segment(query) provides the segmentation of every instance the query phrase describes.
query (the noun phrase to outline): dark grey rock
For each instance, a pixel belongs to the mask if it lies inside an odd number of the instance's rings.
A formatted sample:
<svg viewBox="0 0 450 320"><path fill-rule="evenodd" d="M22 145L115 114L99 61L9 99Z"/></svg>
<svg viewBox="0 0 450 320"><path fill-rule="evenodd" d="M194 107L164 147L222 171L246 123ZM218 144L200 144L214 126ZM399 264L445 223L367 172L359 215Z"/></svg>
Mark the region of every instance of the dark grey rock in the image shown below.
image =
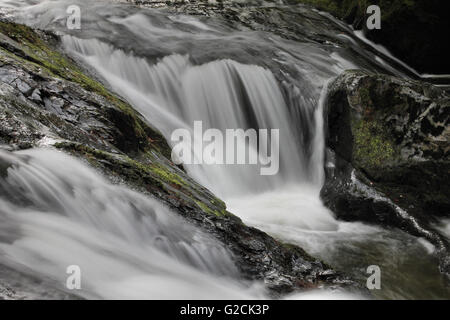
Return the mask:
<svg viewBox="0 0 450 320"><path fill-rule="evenodd" d="M439 218L450 216L450 183L447 177L450 171L449 150L450 127L449 123L450 99L446 93L430 84L360 71L348 71L338 77L330 87L326 113L328 157L326 168L327 176L321 195L325 203L339 218L349 221L356 220L379 224L388 227L397 227L415 236L424 237L436 246L440 260L440 268L443 273L450 274L449 244L447 239L432 227Z"/></svg>

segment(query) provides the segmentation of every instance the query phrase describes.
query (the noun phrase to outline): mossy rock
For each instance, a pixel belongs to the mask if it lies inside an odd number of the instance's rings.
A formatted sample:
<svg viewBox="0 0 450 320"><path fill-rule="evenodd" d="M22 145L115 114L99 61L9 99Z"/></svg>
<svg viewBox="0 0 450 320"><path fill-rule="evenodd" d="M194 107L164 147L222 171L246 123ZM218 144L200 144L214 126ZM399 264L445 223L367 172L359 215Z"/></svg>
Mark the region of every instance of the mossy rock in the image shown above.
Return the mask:
<svg viewBox="0 0 450 320"><path fill-rule="evenodd" d="M388 165L394 160L395 152L394 145L392 141L385 132L387 132L383 125L375 121L361 119L359 120L355 120L352 124L352 130L354 137L354 149L355 149L353 161L357 166L368 171L374 171L379 170Z"/></svg>
<svg viewBox="0 0 450 320"><path fill-rule="evenodd" d="M371 178L378 179L382 171L406 164L429 160L449 161L450 152L448 145L450 123L448 111L450 107L450 97L443 91L429 84L361 71L346 71L331 84L328 102L328 112L327 116L328 130L327 144L341 157L355 166L369 174Z"/></svg>
<svg viewBox="0 0 450 320"><path fill-rule="evenodd" d="M81 69L75 62L59 50L59 38L51 33L34 30L24 25L8 22L0 21L0 47L1 53L26 67L30 70L45 77L54 76L78 84L92 94L98 94L109 102L110 107L104 111L105 115L115 126L117 134L115 138L117 146L120 150L127 152L137 152L146 151L152 148L156 148L168 158L170 154L170 148L162 135L143 120L142 116L138 113L125 101L112 93L91 76L86 74L86 70Z"/></svg>
<svg viewBox="0 0 450 320"><path fill-rule="evenodd" d="M450 130L450 98L443 90L425 83L357 70L350 70L343 73L331 84L326 109L327 138L326 143L329 149L326 162L336 164L326 168L326 180L321 192L321 196L326 206L332 210L338 218L348 221L363 221L389 227L399 228L415 236L424 237L436 246L440 262L440 268L445 273L450 274L449 252L450 242L433 227L443 217L450 217L450 182L447 178L450 172L449 144Z"/></svg>
<svg viewBox="0 0 450 320"><path fill-rule="evenodd" d="M169 204L177 203L177 206L184 206L195 207L201 210L205 215L226 216L233 216L226 209L225 203L215 197L205 189L199 186L180 169L160 159L155 158L151 153L143 154L138 159L134 159L124 154L116 154L93 148L81 144L70 142L59 142L54 144L56 148L64 150L87 161L93 166L107 173L107 176L118 177L131 186L152 195L156 195Z"/></svg>
<svg viewBox="0 0 450 320"><path fill-rule="evenodd" d="M439 168L444 172L450 158L448 143L450 132L450 121L449 117L450 99L445 92L429 84L361 71L346 71L331 84L327 107L327 122L328 126L327 145L341 158L363 173L373 182L395 182L390 177L395 176L399 183L417 187L421 178L424 182L437 180L436 169L424 170L430 163L432 168ZM442 191L435 184L433 188L438 194Z"/></svg>

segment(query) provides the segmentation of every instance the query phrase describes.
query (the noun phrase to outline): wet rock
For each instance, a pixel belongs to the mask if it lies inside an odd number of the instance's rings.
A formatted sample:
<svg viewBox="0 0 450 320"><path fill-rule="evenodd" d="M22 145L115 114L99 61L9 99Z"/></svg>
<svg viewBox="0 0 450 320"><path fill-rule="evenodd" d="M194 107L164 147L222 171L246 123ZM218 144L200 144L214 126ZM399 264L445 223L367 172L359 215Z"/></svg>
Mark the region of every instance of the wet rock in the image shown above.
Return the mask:
<svg viewBox="0 0 450 320"><path fill-rule="evenodd" d="M429 84L360 71L347 71L335 80L330 89L326 113L328 154L326 164L327 177L321 195L326 205L334 211L339 218L349 221L359 220L391 227L398 227L413 235L426 238L437 247L441 262L441 270L450 275L450 269L447 239L439 234L432 226L440 218L450 216L450 183L447 178L450 169L449 152L450 127L449 123L450 99L445 92Z"/></svg>
<svg viewBox="0 0 450 320"><path fill-rule="evenodd" d="M288 0L289 3L306 3L328 12L342 19L347 23L352 25L357 30L363 30L369 39L386 47L398 57L422 73L450 74L450 62L446 50L442 50L442 41L448 37L447 32L450 26L450 21L447 16L448 12L443 2L438 0L423 1L419 0L406 0L388 1L374 0L369 2L361 0L346 1L338 0ZM369 16L366 12L368 5L379 5L381 10L381 29L368 30L366 23Z"/></svg>
<svg viewBox="0 0 450 320"><path fill-rule="evenodd" d="M253 30L272 33L287 39L313 43L328 44L332 45L332 42L340 42L336 36L340 32L337 27L318 13L305 6L291 5L287 2L266 0L236 1L231 0L215 1L202 0L180 1L132 0L122 0L140 6L165 9L176 14L186 14L196 16L203 16L221 18L226 26L227 25L238 30Z"/></svg>

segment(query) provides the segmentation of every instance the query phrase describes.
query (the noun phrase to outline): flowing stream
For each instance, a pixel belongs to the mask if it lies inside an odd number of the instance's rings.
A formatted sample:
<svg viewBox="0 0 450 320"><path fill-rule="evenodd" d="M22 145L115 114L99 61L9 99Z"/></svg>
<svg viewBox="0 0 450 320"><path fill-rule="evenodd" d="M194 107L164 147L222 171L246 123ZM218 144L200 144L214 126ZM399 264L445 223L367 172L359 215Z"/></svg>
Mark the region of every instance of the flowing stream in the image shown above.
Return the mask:
<svg viewBox="0 0 450 320"><path fill-rule="evenodd" d="M202 121L203 129L279 129L280 171L274 176L261 176L257 165L189 165L185 167L191 176L226 202L229 210L243 219L245 223L259 228L279 239L300 245L311 254L365 282L368 265L379 265L383 271L382 286L374 295L381 298L447 298L449 293L437 269L432 244L395 230L389 231L359 223L339 222L320 202L319 193L323 180L324 131L323 112L327 83L344 70L352 68L382 70L407 77L404 71L378 57L383 54L366 50L356 36L344 28L335 38L347 41L356 51L335 45L287 40L272 33L233 26L220 17L198 17L101 1L3 1L18 20L37 27L52 29L61 34L64 47L70 55L92 69L95 74L131 104L170 141L172 131L181 127L192 131L194 121ZM83 296L109 298L260 298L266 295L259 284L241 284L230 255L220 244L182 221L161 205L125 188L110 185L83 164L53 151L36 150L14 155L0 154L1 158L13 164L6 179L1 180L0 239L0 254L10 260L61 282L66 275L59 270L76 259L88 273ZM66 7L77 3L82 9L82 29L69 31L65 27Z"/></svg>
<svg viewBox="0 0 450 320"><path fill-rule="evenodd" d="M71 265L78 265L82 272L82 290L76 292L87 298L128 299L132 298L177 299L192 297L197 299L220 298L246 298L257 297L258 293L224 280L225 277L237 278L238 274L228 251L215 241L154 200L123 187L111 185L97 173L76 159L52 150L33 150L14 154L0 151L0 163L7 166L7 178L0 180L0 253L9 261L27 266L37 273L47 275L65 285L66 268Z"/></svg>

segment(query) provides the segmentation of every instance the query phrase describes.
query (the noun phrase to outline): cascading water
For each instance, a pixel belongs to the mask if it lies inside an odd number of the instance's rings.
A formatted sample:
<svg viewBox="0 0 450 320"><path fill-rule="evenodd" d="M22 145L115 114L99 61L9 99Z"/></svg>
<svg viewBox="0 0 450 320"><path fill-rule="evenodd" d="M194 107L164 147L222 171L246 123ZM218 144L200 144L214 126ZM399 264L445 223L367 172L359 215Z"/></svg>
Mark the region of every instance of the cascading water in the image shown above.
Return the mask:
<svg viewBox="0 0 450 320"><path fill-rule="evenodd" d="M202 183L221 196L239 195L245 193L254 193L275 189L287 184L310 180L311 176L319 177L321 169L320 162L311 163L309 151L299 148L294 119L287 113L288 108L275 77L269 70L253 65L244 65L231 60L219 60L196 66L191 63L188 56L173 55L165 57L153 66L143 59L130 56L96 40L82 40L67 35L62 41L69 51L82 57L99 72L101 76L108 80L112 87L129 101L155 126L170 140L171 132L180 127L192 130L194 121L202 121L204 129L215 128L223 132L227 129L240 128L245 129L280 128L280 172L274 176L261 176L258 169L247 165L219 165L187 166L190 173ZM312 120L304 131L314 131L314 107L305 115Z"/></svg>
<svg viewBox="0 0 450 320"><path fill-rule="evenodd" d="M54 278L63 285L67 279L66 268L71 265L78 265L82 273L82 289L76 293L86 298L135 298L162 299L254 298L260 296L255 290L246 289L230 279L238 279L238 274L230 254L224 247L186 222L156 201L123 187L112 185L82 163L60 152L48 150L34 150L14 154L0 150L0 166L1 170L0 187L0 261L4 264L12 262L27 266L38 274Z"/></svg>
<svg viewBox="0 0 450 320"><path fill-rule="evenodd" d="M333 62L334 69L325 74L319 70L324 66L319 58L306 63L299 61L294 65L305 79L299 85L291 80L288 75L280 75L285 80L281 84L270 70L256 65L244 64L228 59L215 60L198 65L193 64L189 56L176 54L165 56L152 65L145 58L137 57L97 39L83 39L68 35L63 38L63 43L68 52L93 67L99 75L107 81L113 89L128 100L149 122L160 130L170 142L171 133L177 128L186 128L192 131L194 121L202 121L204 129L215 128L223 132L227 129L275 128L280 130L280 172L273 176L261 176L258 168L250 165L186 165L188 173L225 200L231 210L249 223L261 226L262 222L283 225L287 223L301 228L321 230L337 230L338 224L327 209L321 204L318 196L322 181L323 172L322 157L324 146L322 111L325 93L324 86L329 78L344 70L342 63L348 67L352 64L337 60ZM137 14L114 22L122 24L127 21L127 27L136 31L128 25L152 25L152 18ZM253 211L246 207L251 202ZM255 196L262 200L254 203Z"/></svg>
<svg viewBox="0 0 450 320"><path fill-rule="evenodd" d="M63 44L69 54L85 63L116 92L123 96L155 127L169 140L173 130L180 128L192 130L193 121L202 121L204 128L229 129L280 129L280 172L274 176L261 176L257 167L246 165L187 165L186 169L190 175L224 199L230 211L242 217L245 222L258 227L283 240L299 244L313 254L364 279L366 266L377 263L392 273L384 285L388 288L384 297L410 297L414 290L420 291L419 268L435 268L431 257L423 260L423 265L411 269L409 257L419 255L428 256L424 242L403 234L355 223L340 223L320 202L319 193L323 179L324 132L322 114L327 82L347 68L386 68L386 63L361 47L356 48L362 53L348 52L337 47L289 41L269 33L234 29L223 20L211 18L208 22L188 16L89 1L76 1L84 10L82 31L71 32L64 28L64 9L69 1L45 1L36 4L32 0L30 5L25 5L17 17L32 25L52 29L63 34ZM238 278L227 254L219 257L217 253L226 250L191 227L181 228L177 219L159 205L132 192L108 185L97 176L85 182L56 168L56 173L43 163L43 159L58 157L53 153L37 151L26 161L18 156L18 168L9 169L16 180L8 183L26 186L31 191L26 201L31 201L37 214L52 222L51 228L42 225L24 209L17 217L11 217L11 210L18 210L17 204L9 203L1 213L8 229L14 227L24 230L25 239L0 247L15 261L30 266L37 258L48 262L36 271L44 273L55 265L70 264L70 248L76 248L85 253L85 262L99 260L115 280L108 288L111 296L105 296L100 283L106 278L95 268L89 278L93 286L88 292L104 297L149 297L156 296L156 284L170 283L181 296L192 291L202 293L202 288L195 288L199 270L210 271L207 283L218 288L217 297L228 297L236 293L240 285L224 286L219 277ZM115 203L114 194L121 199L119 209L113 208L113 216L106 218L107 203ZM36 194L31 181L43 184L48 193ZM38 231L49 229L52 239L64 240L54 245ZM136 202L156 214L144 218ZM145 250L163 258L165 271ZM339 37L349 39L353 45L358 46L352 35L341 33ZM407 277L411 291L398 289ZM82 239L70 230L69 225L87 236ZM103 211L101 222L92 214L93 210ZM30 245L32 237L42 243L42 248ZM57 180L50 180L38 170L46 170ZM120 250L111 255L103 254L116 245ZM72 160L74 167L83 172L89 170ZM138 223L141 219L154 222L157 227ZM142 278L127 279L124 274L142 275ZM130 290L118 293L118 285L126 286ZM43 199L50 200L51 206L42 207ZM75 208L80 201L86 203L86 207ZM19 168L35 171L31 176ZM143 278L150 288L138 284ZM402 75L390 65L388 70ZM72 194L68 191L74 187L76 192ZM61 216L49 214L57 211Z"/></svg>

